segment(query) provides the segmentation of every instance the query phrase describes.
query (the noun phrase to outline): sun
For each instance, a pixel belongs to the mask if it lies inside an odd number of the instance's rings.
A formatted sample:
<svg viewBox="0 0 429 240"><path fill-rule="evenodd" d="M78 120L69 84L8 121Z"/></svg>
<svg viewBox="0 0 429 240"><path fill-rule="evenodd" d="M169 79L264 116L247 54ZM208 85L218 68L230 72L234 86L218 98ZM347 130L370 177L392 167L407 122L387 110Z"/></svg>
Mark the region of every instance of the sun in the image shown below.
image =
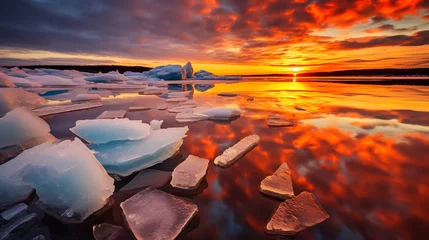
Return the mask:
<svg viewBox="0 0 429 240"><path fill-rule="evenodd" d="M295 76L303 69L300 67L293 67L289 69L293 72L294 76Z"/></svg>

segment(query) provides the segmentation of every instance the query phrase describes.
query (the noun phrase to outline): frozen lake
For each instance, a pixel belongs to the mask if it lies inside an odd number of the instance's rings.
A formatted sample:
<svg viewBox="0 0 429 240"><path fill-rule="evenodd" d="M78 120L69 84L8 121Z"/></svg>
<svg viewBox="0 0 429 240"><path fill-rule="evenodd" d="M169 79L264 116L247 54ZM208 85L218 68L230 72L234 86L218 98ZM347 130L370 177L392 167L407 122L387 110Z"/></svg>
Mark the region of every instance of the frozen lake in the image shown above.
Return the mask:
<svg viewBox="0 0 429 240"><path fill-rule="evenodd" d="M171 171L190 154L210 160L208 172L199 189L190 193L183 193L166 186L160 188L198 205L199 215L179 237L185 239L262 239L271 238L264 231L265 226L281 201L262 195L259 189L260 181L275 171L283 162L287 162L292 173L293 186L296 195L304 191L312 192L330 216L328 220L297 235L294 239L422 239L429 235L429 211L427 207L429 200L429 87L419 86L383 86L291 81L286 82L251 80L236 83L216 83L212 86L193 86L191 80L187 86L174 85L168 88L191 90L190 96L199 106L220 107L239 107L242 111L241 117L230 122L201 121L194 123L176 123L175 118L176 114L158 110L157 106L165 103L165 99L157 96L147 96L123 90L110 97L103 97L103 107L59 114L43 117L51 127L53 136L62 139L71 139L76 136L68 130L75 125L77 120L94 119L106 110L126 110L132 106L147 106L153 109L146 111L128 111L125 117L149 123L152 119L164 120L163 127L189 126L189 130L178 155L151 168ZM124 224L116 206L101 216L98 220L77 225L62 225L46 220L52 234L60 239L92 239L92 226L96 223L106 222L118 225ZM242 138L255 133L261 137L259 145L230 167L225 169L214 166L213 159ZM294 121L296 126L280 128L267 127L267 115L273 113ZM58 103L55 99L68 92L44 93L52 99L51 104ZM238 93L237 97L223 97L216 95L222 92Z"/></svg>

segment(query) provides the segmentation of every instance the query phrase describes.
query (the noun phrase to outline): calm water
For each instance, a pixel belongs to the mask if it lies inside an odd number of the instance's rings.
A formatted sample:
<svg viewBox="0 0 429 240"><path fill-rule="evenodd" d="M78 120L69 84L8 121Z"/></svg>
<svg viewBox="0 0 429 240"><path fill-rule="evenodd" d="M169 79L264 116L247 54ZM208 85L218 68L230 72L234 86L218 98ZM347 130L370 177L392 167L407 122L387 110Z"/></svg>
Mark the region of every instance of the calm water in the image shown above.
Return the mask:
<svg viewBox="0 0 429 240"><path fill-rule="evenodd" d="M219 123L208 121L178 125L174 119L175 115L166 111L128 112L126 117L147 122L153 119L164 119L163 127L188 125L190 130L179 155L154 168L170 171L189 154L207 158L211 160L205 182L198 192L187 194L176 192L167 186L163 189L197 204L199 209L199 216L180 238L187 239L273 239L264 233L264 228L280 202L261 194L258 188L261 180L275 171L282 162L287 162L292 171L295 194L305 191L311 191L332 218L297 235L294 239L423 239L429 236L429 118L429 87L352 85L327 83L271 82L243 82L231 84L218 84L204 92L194 91L192 97L200 106L239 107L243 112L240 118L229 123ZM68 129L74 126L76 120L94 118L105 110L126 109L130 106L146 105L154 107L163 103L164 99L154 96L140 96L136 94L122 94L103 100L104 107L85 111L67 113L45 118L51 127L53 135L59 138L74 138ZM232 166L226 169L215 167L212 160L226 149L249 134L259 134L262 140L260 144ZM96 222L122 223L117 207L98 218L76 226L63 226L51 223L51 230L57 237L65 239L91 239L91 226ZM285 128L268 128L266 116L270 113L277 113L296 122L296 126ZM223 91L237 92L240 96L231 98L220 97L216 94ZM295 105L307 110L297 111ZM247 101L250 96L255 101Z"/></svg>

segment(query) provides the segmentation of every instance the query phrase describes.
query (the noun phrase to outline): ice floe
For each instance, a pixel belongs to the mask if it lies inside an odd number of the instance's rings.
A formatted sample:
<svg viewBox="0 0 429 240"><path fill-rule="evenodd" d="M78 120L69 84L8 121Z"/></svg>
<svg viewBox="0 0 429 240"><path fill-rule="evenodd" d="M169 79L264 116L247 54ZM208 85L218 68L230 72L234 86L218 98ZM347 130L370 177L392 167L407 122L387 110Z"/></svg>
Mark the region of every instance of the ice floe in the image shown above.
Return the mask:
<svg viewBox="0 0 429 240"><path fill-rule="evenodd" d="M73 101L101 101L102 99L100 95L96 94L78 94Z"/></svg>
<svg viewBox="0 0 429 240"><path fill-rule="evenodd" d="M269 119L267 123L269 127L281 127L294 126L294 122L292 120L282 119Z"/></svg>
<svg viewBox="0 0 429 240"><path fill-rule="evenodd" d="M168 103L183 102L184 102L188 100L188 98L184 97L177 97L173 98L170 98L166 99L167 104Z"/></svg>
<svg viewBox="0 0 429 240"><path fill-rule="evenodd" d="M38 117L29 110L22 108L15 108L15 109L7 113L4 117L0 118L0 128L1 132L0 137L0 149L9 146L20 144L34 138L46 136L50 133L50 127L45 121Z"/></svg>
<svg viewBox="0 0 429 240"><path fill-rule="evenodd" d="M218 96L229 97L234 97L239 95L235 93L226 92L222 92L217 94Z"/></svg>
<svg viewBox="0 0 429 240"><path fill-rule="evenodd" d="M165 105L161 105L157 106L157 109L160 110L165 110L169 107L168 106L164 104Z"/></svg>
<svg viewBox="0 0 429 240"><path fill-rule="evenodd" d="M44 210L55 217L65 222L81 222L91 214L105 205L106 201L114 191L113 178L110 178L102 166L96 159L92 153L78 138L73 141L67 140L57 144L48 143L44 143L32 148L26 150L10 161L0 166L1 178L9 180L0 186L0 192L8 191L13 195L15 191L19 191L19 195L27 194L31 193L31 189L35 189L38 196L39 196L38 205L43 207ZM17 201L9 196L6 202L12 202Z"/></svg>
<svg viewBox="0 0 429 240"><path fill-rule="evenodd" d="M96 158L100 161L105 168L107 172L122 176L127 176L137 171L148 168L164 161L173 156L179 149L183 142L182 138L186 137L186 132L188 131L188 127L180 127L178 128L170 128L154 130L146 137L140 140L128 141L115 141L103 144L89 146L95 153Z"/></svg>
<svg viewBox="0 0 429 240"><path fill-rule="evenodd" d="M194 204L181 199L165 192L151 188L147 188L120 204L129 227L137 239L175 239L185 227L190 222L192 218L198 214L198 207Z"/></svg>
<svg viewBox="0 0 429 240"><path fill-rule="evenodd" d="M112 141L127 140L137 140L142 139L146 137L150 134L150 125L142 122L141 120L130 120L126 118L124 119L101 119L83 120L79 120L76 122L76 126L70 129L72 132L89 143L98 144L107 143Z"/></svg>
<svg viewBox="0 0 429 240"><path fill-rule="evenodd" d="M40 76L30 76L26 78L28 80L39 83L40 84L43 86L75 86L79 85L79 84L71 80L71 79L54 76L48 75L44 75Z"/></svg>
<svg viewBox="0 0 429 240"><path fill-rule="evenodd" d="M11 88L16 87L14 83L10 80L9 76L5 75L5 74L0 72L0 88L2 87L6 87Z"/></svg>
<svg viewBox="0 0 429 240"><path fill-rule="evenodd" d="M259 144L260 138L258 135L251 135L244 138L237 143L233 146L225 150L222 155L219 156L215 158L214 163L216 165L223 167L228 167L244 155L251 150L257 145Z"/></svg>
<svg viewBox="0 0 429 240"><path fill-rule="evenodd" d="M63 113L65 112L69 112L83 110L100 107L104 105L100 102L87 102L83 103L73 104L68 105L64 104L58 105L53 105L35 109L33 111L36 115L41 116L45 116Z"/></svg>
<svg viewBox="0 0 429 240"><path fill-rule="evenodd" d="M318 204L313 194L309 192L302 192L296 197L289 199L282 203L280 205L266 226L266 230L268 234L283 235L293 235L297 233L310 227L320 223L329 218L329 216L323 208L323 207Z"/></svg>
<svg viewBox="0 0 429 240"><path fill-rule="evenodd" d="M123 118L125 117L126 111L124 110L107 110L109 111L105 111L96 118L99 119L108 119Z"/></svg>
<svg viewBox="0 0 429 240"><path fill-rule="evenodd" d="M94 76L83 78L87 81L97 83L111 83L124 82L128 80L124 75L119 73L120 72L108 72L110 73L98 74Z"/></svg>
<svg viewBox="0 0 429 240"><path fill-rule="evenodd" d="M151 107L143 106L132 106L127 109L130 111L144 111L151 110Z"/></svg>
<svg viewBox="0 0 429 240"><path fill-rule="evenodd" d="M190 112L178 112L180 113L176 114L176 118L175 118L177 122L184 123L197 122L199 121L208 119L208 117L204 115L194 113ZM190 108L189 110L191 110Z"/></svg>
<svg viewBox="0 0 429 240"><path fill-rule="evenodd" d="M190 155L173 170L172 176L171 185L176 188L185 189L190 190L198 188L199 185L203 179L207 172L209 160L191 155Z"/></svg>
<svg viewBox="0 0 429 240"><path fill-rule="evenodd" d="M167 171L163 171L152 169L147 169L140 171L129 183L119 190L122 191L133 191L142 189L148 187L158 188L164 186L171 178L172 173Z"/></svg>
<svg viewBox="0 0 429 240"><path fill-rule="evenodd" d="M230 120L239 117L241 113L240 109L236 108L211 108L206 110L200 111L198 111L198 113L206 116L210 119L213 120Z"/></svg>
<svg viewBox="0 0 429 240"><path fill-rule="evenodd" d="M291 176L290 175L291 173L287 163L283 163L274 173L274 174L263 179L261 183L260 188L261 192L265 193L265 194L283 199L286 199L294 196L294 192L292 182Z"/></svg>
<svg viewBox="0 0 429 240"><path fill-rule="evenodd" d="M171 108L170 109L169 107L168 112L173 113L177 113L192 112L192 106L176 106Z"/></svg>
<svg viewBox="0 0 429 240"><path fill-rule="evenodd" d="M24 107L29 109L33 109L40 106L48 102L44 98L37 95L33 93L31 93L19 88L0 88L0 116L4 116L3 115L17 107Z"/></svg>

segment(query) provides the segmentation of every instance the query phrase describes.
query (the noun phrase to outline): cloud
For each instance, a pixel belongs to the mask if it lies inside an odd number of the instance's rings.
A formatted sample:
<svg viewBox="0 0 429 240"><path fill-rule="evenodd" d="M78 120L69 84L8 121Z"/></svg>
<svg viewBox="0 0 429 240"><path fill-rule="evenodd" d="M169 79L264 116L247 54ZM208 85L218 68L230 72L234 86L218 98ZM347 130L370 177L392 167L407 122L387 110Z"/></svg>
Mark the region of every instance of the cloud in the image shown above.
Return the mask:
<svg viewBox="0 0 429 240"><path fill-rule="evenodd" d="M419 29L419 26L413 26L405 28L397 28L392 24L385 24L375 28L371 28L364 31L367 33L376 33L386 31L402 32L409 31L415 31Z"/></svg>

